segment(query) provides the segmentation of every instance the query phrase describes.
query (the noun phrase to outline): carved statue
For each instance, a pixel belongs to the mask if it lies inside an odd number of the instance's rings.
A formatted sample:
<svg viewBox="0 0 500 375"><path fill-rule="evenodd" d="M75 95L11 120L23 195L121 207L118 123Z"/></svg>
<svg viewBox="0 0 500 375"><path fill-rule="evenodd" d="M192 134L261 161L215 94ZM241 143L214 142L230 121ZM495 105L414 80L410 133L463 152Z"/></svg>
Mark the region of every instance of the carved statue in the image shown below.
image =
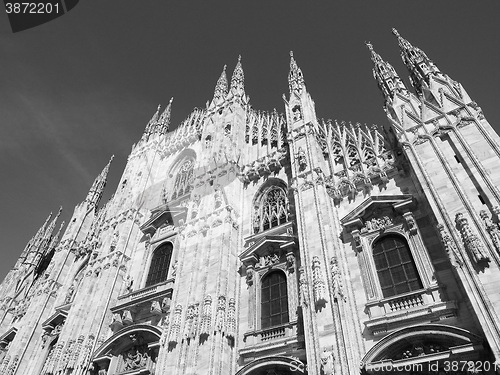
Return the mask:
<svg viewBox="0 0 500 375"><path fill-rule="evenodd" d="M131 276L129 275L127 275L125 282L125 289L127 293L131 293L132 292L133 282L134 282Z"/></svg>
<svg viewBox="0 0 500 375"><path fill-rule="evenodd" d="M293 253L289 253L286 255L287 263L287 268L290 273L294 271L295 263L295 257Z"/></svg>
<svg viewBox="0 0 500 375"><path fill-rule="evenodd" d="M68 289L65 299L64 303L67 304L71 302L75 291L75 287L74 282Z"/></svg>
<svg viewBox="0 0 500 375"><path fill-rule="evenodd" d="M249 286L253 284L253 269L251 268L247 268L246 271L246 282Z"/></svg>
<svg viewBox="0 0 500 375"><path fill-rule="evenodd" d="M323 372L323 374L328 375L333 375L334 371L334 359L333 352L325 348L322 353L321 356L321 364Z"/></svg>
<svg viewBox="0 0 500 375"><path fill-rule="evenodd" d="M296 158L298 162L300 171L301 170L304 170L307 166L307 161L305 152L303 151L301 147L299 147L298 152L297 150Z"/></svg>
<svg viewBox="0 0 500 375"><path fill-rule="evenodd" d="M146 365L148 356L147 353L142 350L140 350L135 346L126 351L124 355L125 370L131 370L145 367Z"/></svg>
<svg viewBox="0 0 500 375"><path fill-rule="evenodd" d="M178 265L178 261L176 260L174 264L172 266L171 273L171 277L174 278L176 277L177 269Z"/></svg>

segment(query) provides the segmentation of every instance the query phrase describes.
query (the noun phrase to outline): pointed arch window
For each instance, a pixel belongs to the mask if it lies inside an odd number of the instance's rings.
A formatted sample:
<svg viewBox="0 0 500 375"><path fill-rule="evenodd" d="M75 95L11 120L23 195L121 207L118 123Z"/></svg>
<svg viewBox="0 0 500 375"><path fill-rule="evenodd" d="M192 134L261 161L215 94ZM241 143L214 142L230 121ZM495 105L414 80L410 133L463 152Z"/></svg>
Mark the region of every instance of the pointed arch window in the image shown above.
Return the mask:
<svg viewBox="0 0 500 375"><path fill-rule="evenodd" d="M403 237L395 235L386 235L375 242L373 246L373 256L377 273L384 298L385 298L412 291L422 289L422 283L420 278L413 258L407 242Z"/></svg>
<svg viewBox="0 0 500 375"><path fill-rule="evenodd" d="M285 189L278 186L272 186L263 194L255 208L254 227L254 232L257 233L280 225L288 221L288 201Z"/></svg>
<svg viewBox="0 0 500 375"><path fill-rule="evenodd" d="M154 252L152 256L148 275L146 281L146 287L160 283L167 280L168 272L172 255L173 249L173 245L169 242L158 247Z"/></svg>
<svg viewBox="0 0 500 375"><path fill-rule="evenodd" d="M272 271L262 278L261 289L261 328L263 329L287 323L289 322L287 289L287 284L286 275L281 271Z"/></svg>
<svg viewBox="0 0 500 375"><path fill-rule="evenodd" d="M172 199L175 199L189 193L192 188L191 184L193 179L193 175L194 161L190 159L184 162L179 169L179 170L175 179L173 190Z"/></svg>

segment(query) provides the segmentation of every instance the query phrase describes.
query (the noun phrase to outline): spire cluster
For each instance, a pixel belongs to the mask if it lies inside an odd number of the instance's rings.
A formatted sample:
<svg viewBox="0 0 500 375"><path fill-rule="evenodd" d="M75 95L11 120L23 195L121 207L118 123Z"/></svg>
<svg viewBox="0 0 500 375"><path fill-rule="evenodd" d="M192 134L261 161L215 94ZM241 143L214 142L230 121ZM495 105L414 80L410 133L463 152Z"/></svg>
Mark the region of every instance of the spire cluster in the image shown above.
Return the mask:
<svg viewBox="0 0 500 375"><path fill-rule="evenodd" d="M155 135L162 134L166 134L169 129L171 114L171 108L173 100L173 96L161 115L160 114L161 105L158 106L156 111L147 125L142 136L141 141L147 141L151 137Z"/></svg>
<svg viewBox="0 0 500 375"><path fill-rule="evenodd" d="M212 103L223 101L229 95L240 97L245 97L244 80L244 73L241 62L241 55L240 55L232 75L230 83L228 84L226 69L227 65L225 65L215 87Z"/></svg>
<svg viewBox="0 0 500 375"><path fill-rule="evenodd" d="M399 33L394 27L391 32L397 37L399 46L401 50L401 56L404 63L408 68L410 75L410 82L419 95L422 93L422 88L428 86L429 82L429 77L433 75L441 75L439 70L423 51L415 47L399 34ZM408 93L408 91L393 67L382 59L379 54L374 51L373 46L370 42L365 42L371 54L371 58L374 65L373 70L374 77L386 100L393 100L396 92Z"/></svg>

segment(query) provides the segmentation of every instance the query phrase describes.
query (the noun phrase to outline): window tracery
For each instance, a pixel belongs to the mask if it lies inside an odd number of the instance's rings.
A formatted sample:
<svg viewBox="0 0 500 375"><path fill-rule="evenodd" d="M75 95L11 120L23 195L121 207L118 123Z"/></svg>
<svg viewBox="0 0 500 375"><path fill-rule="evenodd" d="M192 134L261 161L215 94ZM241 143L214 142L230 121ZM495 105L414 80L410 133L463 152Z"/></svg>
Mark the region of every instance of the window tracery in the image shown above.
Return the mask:
<svg viewBox="0 0 500 375"><path fill-rule="evenodd" d="M191 185L193 178L194 161L190 159L184 162L181 166L177 174L174 185L173 189L172 200L182 196L189 193L192 187Z"/></svg>
<svg viewBox="0 0 500 375"><path fill-rule="evenodd" d="M288 201L285 190L281 187L273 186L264 193L255 207L254 222L254 233L258 233L280 225L288 221Z"/></svg>

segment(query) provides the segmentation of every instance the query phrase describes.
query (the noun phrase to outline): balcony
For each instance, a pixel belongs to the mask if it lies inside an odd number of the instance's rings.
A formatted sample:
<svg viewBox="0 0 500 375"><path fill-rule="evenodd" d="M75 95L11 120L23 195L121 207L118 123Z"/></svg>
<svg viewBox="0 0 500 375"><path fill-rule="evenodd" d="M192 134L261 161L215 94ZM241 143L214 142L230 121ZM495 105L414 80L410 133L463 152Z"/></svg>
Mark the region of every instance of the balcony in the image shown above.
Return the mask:
<svg viewBox="0 0 500 375"><path fill-rule="evenodd" d="M171 296L174 282L174 278L171 278L163 282L140 289L118 297L118 301L117 305L110 310L115 313L140 305L156 300Z"/></svg>
<svg viewBox="0 0 500 375"><path fill-rule="evenodd" d="M244 335L244 347L239 352L242 357L254 357L270 353L276 354L286 352L288 352L291 346L296 349L298 346L299 341L303 341L303 336L299 336L297 332L297 321L293 321L282 325L255 331L247 332Z"/></svg>
<svg viewBox="0 0 500 375"><path fill-rule="evenodd" d="M425 322L440 320L456 316L457 306L455 301L442 301L439 286L433 286L433 287L407 293L376 301L370 302L366 304L366 311L370 318L365 323L366 328L374 335L383 334L404 325Z"/></svg>

